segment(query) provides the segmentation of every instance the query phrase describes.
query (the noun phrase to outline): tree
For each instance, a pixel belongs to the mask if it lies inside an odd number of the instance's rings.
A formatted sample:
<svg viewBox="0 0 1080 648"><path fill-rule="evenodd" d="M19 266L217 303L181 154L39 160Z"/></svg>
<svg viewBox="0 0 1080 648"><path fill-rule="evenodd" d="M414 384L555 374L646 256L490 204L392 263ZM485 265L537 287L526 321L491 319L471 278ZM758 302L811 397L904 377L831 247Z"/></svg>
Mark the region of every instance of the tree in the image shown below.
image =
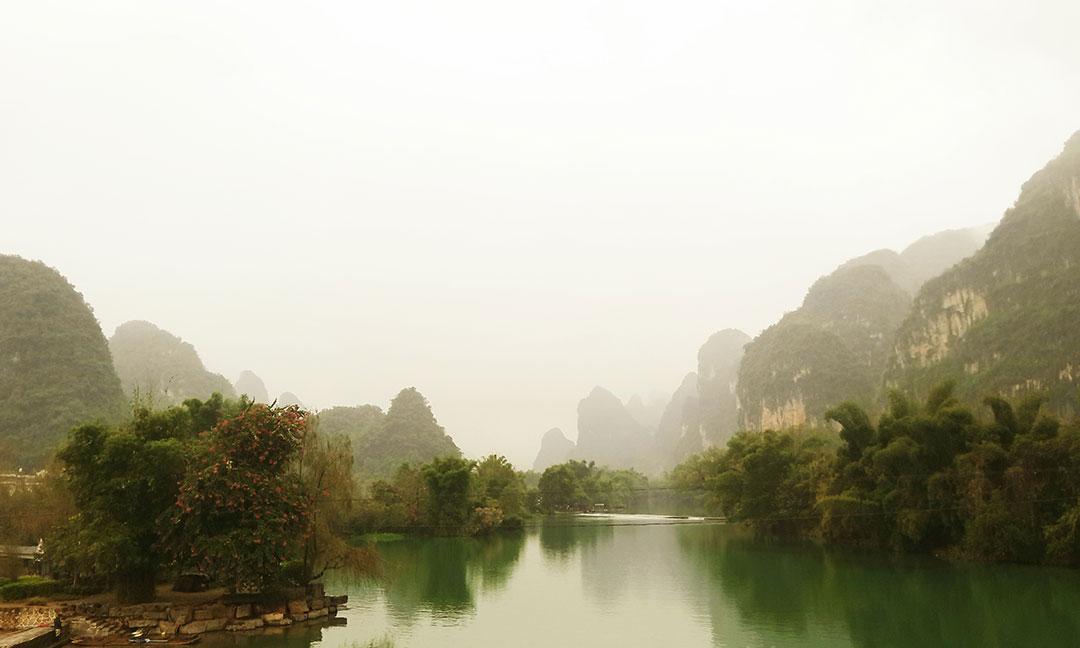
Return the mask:
<svg viewBox="0 0 1080 648"><path fill-rule="evenodd" d="M295 406L276 408L254 403L233 417L221 422L202 439L191 466L182 481L168 520L169 528L166 540L180 566L200 569L236 591L261 591L276 584L284 563L300 554L312 531L303 482L290 467L297 458L303 443L306 413Z"/></svg>
<svg viewBox="0 0 1080 648"><path fill-rule="evenodd" d="M175 502L193 441L198 433L241 404L227 403L217 396L206 403L194 399L164 411L137 410L131 420L117 428L94 424L78 427L59 454L64 475L79 513L56 535L56 553L76 576L88 572L106 576L115 586L120 601L144 601L153 599L155 582L164 558L160 546L159 519Z"/></svg>
<svg viewBox="0 0 1080 648"><path fill-rule="evenodd" d="M458 457L449 456L435 459L421 469L428 491L426 517L433 531L438 534L460 534L468 523L471 511L469 493L475 463Z"/></svg>
<svg viewBox="0 0 1080 648"><path fill-rule="evenodd" d="M340 434L325 433L321 428L320 418L308 417L302 444L294 469L301 486L307 528L303 534L304 540L301 559L300 580L305 584L319 578L329 569L367 563L369 556L351 547L342 539L352 514L355 489L352 477L352 449L348 438Z"/></svg>

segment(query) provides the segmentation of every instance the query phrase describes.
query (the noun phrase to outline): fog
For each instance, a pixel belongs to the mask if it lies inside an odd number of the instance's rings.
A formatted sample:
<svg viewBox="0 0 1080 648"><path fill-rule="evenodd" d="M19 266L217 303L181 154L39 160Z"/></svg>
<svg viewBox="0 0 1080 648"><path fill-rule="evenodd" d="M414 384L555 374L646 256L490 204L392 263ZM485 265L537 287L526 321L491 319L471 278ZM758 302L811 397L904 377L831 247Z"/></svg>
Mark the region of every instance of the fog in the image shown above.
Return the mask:
<svg viewBox="0 0 1080 648"><path fill-rule="evenodd" d="M557 425L574 438L577 401L599 383L621 396L675 390L709 333L728 326L755 334L799 303L809 283L846 259L880 247L901 248L924 234L997 220L1027 180L1080 125L1080 4L1073 2L593 2L315 3L224 2L35 2L0 2L0 251L43 260L65 274L93 306L107 336L127 319L147 319L193 343L209 368L235 380L241 369L254 369L274 394L292 390L311 407L386 402L403 386L417 386L466 455L501 452L519 465L530 465L544 430Z"/></svg>

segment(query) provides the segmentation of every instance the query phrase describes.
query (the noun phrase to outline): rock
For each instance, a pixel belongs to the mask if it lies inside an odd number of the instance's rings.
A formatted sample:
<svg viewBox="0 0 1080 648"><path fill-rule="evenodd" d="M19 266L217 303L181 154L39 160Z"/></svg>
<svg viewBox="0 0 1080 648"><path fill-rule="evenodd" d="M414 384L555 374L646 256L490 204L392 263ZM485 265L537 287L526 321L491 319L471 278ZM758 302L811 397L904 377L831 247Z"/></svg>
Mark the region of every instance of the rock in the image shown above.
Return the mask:
<svg viewBox="0 0 1080 648"><path fill-rule="evenodd" d="M158 630L162 635L171 636L176 634L179 628L179 624L171 621L159 621L158 626Z"/></svg>
<svg viewBox="0 0 1080 648"><path fill-rule="evenodd" d="M252 614L252 606L249 604L238 604L233 609L233 618L240 619L244 619L250 617Z"/></svg>
<svg viewBox="0 0 1080 648"><path fill-rule="evenodd" d="M129 618L125 620L128 627L133 629L138 628L156 627L159 621L155 619L138 618L136 619Z"/></svg>
<svg viewBox="0 0 1080 648"><path fill-rule="evenodd" d="M269 613L266 613L260 616L265 623L270 624L284 620L284 614L281 612L273 612Z"/></svg>
<svg viewBox="0 0 1080 648"><path fill-rule="evenodd" d="M192 621L192 622L179 626L179 633L181 634L190 635L201 634L205 632L207 628L206 621Z"/></svg>
<svg viewBox="0 0 1080 648"><path fill-rule="evenodd" d="M541 472L552 465L564 462L568 459L575 448L575 444L567 439L559 428L552 428L546 432L542 438L540 450L534 461L533 468L536 472Z"/></svg>
<svg viewBox="0 0 1080 648"><path fill-rule="evenodd" d="M189 622L192 618L192 609L188 606L174 606L169 609L168 613L169 619L181 625Z"/></svg>
<svg viewBox="0 0 1080 648"><path fill-rule="evenodd" d="M326 617L328 615L328 611L325 607L320 609L317 609L310 612L307 617L309 619L314 619Z"/></svg>
<svg viewBox="0 0 1080 648"><path fill-rule="evenodd" d="M224 629L229 620L223 617L209 619L205 623L205 631L210 632L215 631L219 631Z"/></svg>
<svg viewBox="0 0 1080 648"><path fill-rule="evenodd" d="M312 598L309 602L309 608L312 610L318 610L326 607L325 600L324 598Z"/></svg>
<svg viewBox="0 0 1080 648"><path fill-rule="evenodd" d="M225 629L228 631L249 631L264 627L264 621L260 618L255 618L240 620L235 620L226 624Z"/></svg>
<svg viewBox="0 0 1080 648"><path fill-rule="evenodd" d="M294 613L289 615L293 622L300 622L305 621L309 618L307 613Z"/></svg>
<svg viewBox="0 0 1080 648"><path fill-rule="evenodd" d="M204 607L200 608L196 608L193 613L193 619L197 621L202 620L208 620L214 618L213 611L209 608Z"/></svg>
<svg viewBox="0 0 1080 648"><path fill-rule="evenodd" d="M287 608L289 613L293 615L306 613L309 609L306 600L295 600L289 602Z"/></svg>

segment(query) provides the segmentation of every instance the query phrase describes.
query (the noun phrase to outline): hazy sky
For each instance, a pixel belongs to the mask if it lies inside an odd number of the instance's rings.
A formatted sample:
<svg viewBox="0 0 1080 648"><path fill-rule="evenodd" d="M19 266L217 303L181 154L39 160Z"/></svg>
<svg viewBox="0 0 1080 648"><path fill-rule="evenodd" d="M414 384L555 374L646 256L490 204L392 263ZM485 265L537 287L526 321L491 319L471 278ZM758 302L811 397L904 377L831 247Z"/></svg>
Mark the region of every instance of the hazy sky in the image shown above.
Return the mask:
<svg viewBox="0 0 1080 648"><path fill-rule="evenodd" d="M107 335L128 319L147 319L195 344L208 367L234 380L242 368L258 372L273 394L290 389L312 406L387 402L402 386L416 385L466 454L503 452L519 465L530 465L543 431L555 425L576 436L576 402L598 383L622 396L676 388L709 333L733 325L754 334L799 303L809 283L845 259L879 247L900 247L929 232L997 220L1020 187L1080 126L1080 1L847 2L586 2L201 2L0 0L0 251L43 260L64 273L92 305Z"/></svg>

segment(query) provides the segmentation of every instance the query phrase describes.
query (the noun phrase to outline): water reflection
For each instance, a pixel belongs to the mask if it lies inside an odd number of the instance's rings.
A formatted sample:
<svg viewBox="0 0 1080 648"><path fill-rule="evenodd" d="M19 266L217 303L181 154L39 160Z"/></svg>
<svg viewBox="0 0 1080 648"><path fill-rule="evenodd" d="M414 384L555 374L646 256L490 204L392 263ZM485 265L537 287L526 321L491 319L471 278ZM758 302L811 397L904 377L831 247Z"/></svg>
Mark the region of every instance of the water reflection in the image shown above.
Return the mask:
<svg viewBox="0 0 1080 648"><path fill-rule="evenodd" d="M1080 634L1078 575L1074 572L1039 568L950 564L928 558L902 558L873 554L827 552L813 545L769 543L730 530L720 533L690 528L677 530L683 556L708 578L699 600L709 611L716 643L731 642L733 608L739 622L770 643L800 645L835 645L841 638L852 646L1075 646Z"/></svg>
<svg viewBox="0 0 1080 648"><path fill-rule="evenodd" d="M522 534L500 534L483 538L407 538L397 542L382 544L379 548L384 566L383 586L389 612L394 618L412 623L422 611L438 618L453 619L471 614L475 607L476 590L493 591L504 586L520 556L525 540Z"/></svg>
<svg viewBox="0 0 1080 648"><path fill-rule="evenodd" d="M416 538L380 545L386 573L376 582L337 575L326 587L349 593L348 626L337 628L293 628L279 635L229 638L230 646L287 648L364 646L370 640L390 635L399 648L422 646L471 647L512 645L516 647L579 646L622 648L641 645L802 647L957 646L1070 646L1080 644L1080 572L1051 569L950 564L931 559L900 559L877 553L828 552L815 545L765 542L728 526L614 526L603 520L569 520L562 518L522 534L478 539Z"/></svg>

